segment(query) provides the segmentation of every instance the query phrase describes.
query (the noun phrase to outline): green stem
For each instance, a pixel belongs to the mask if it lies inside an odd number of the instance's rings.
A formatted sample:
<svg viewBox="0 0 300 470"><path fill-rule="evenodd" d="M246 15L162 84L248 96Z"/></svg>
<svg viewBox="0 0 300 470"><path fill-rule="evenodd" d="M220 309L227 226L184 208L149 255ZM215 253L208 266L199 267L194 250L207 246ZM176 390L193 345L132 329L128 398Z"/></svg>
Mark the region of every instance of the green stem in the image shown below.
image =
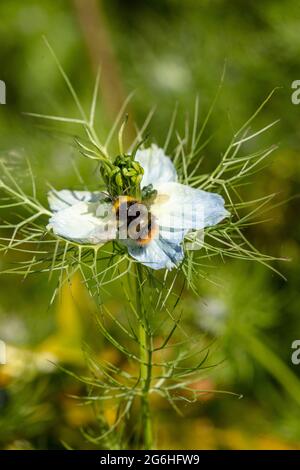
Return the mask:
<svg viewBox="0 0 300 470"><path fill-rule="evenodd" d="M152 367L152 356L151 339L148 334L148 330L146 322L145 313L142 301L142 271L141 266L137 264L136 267L136 304L140 322L139 327L140 355L140 373L142 386L141 407L141 415L143 438L143 447L147 450L151 450L153 445L152 434L152 426L149 401L149 391L151 383Z"/></svg>
<svg viewBox="0 0 300 470"><path fill-rule="evenodd" d="M267 346L266 342L261 340L256 336L250 333L243 333L240 329L239 332L248 346L251 353L260 364L282 385L287 392L295 401L300 406L300 383L298 378L290 368Z"/></svg>

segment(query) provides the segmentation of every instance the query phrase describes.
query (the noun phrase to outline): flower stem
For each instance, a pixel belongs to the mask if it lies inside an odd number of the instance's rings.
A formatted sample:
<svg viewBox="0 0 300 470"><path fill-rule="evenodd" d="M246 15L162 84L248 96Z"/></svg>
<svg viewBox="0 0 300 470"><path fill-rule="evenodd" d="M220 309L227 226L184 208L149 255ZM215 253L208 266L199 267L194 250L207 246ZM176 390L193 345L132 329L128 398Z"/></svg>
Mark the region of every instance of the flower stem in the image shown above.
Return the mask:
<svg viewBox="0 0 300 470"><path fill-rule="evenodd" d="M137 264L136 267L136 299L137 311L140 319L139 330L140 354L140 374L142 386L141 407L141 415L143 438L143 449L151 450L153 445L152 434L152 426L149 401L149 391L151 383L152 367L152 355L151 338L148 333L148 329L145 312L142 300L142 285L143 279L141 266Z"/></svg>
<svg viewBox="0 0 300 470"><path fill-rule="evenodd" d="M285 362L270 349L265 341L252 333L247 333L240 331L240 334L252 355L283 387L287 392L295 401L300 406L300 383L298 378L291 368L286 365Z"/></svg>

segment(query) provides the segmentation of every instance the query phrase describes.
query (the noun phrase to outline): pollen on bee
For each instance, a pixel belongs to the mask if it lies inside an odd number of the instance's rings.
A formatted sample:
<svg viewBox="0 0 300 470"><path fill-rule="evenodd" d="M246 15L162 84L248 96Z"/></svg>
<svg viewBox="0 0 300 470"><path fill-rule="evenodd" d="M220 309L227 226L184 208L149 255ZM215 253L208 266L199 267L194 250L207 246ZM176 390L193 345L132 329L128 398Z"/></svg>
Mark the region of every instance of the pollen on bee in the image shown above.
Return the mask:
<svg viewBox="0 0 300 470"><path fill-rule="evenodd" d="M113 206L115 211L118 217L118 215L120 210L120 206L125 205L131 205L135 203L138 203L138 200L130 196L118 196L114 201Z"/></svg>
<svg viewBox="0 0 300 470"><path fill-rule="evenodd" d="M136 242L137 245L142 246L148 245L158 233L158 225L155 217L151 213L148 207L142 202L130 196L120 196L115 200L113 205L118 222L118 231L120 239L130 239Z"/></svg>

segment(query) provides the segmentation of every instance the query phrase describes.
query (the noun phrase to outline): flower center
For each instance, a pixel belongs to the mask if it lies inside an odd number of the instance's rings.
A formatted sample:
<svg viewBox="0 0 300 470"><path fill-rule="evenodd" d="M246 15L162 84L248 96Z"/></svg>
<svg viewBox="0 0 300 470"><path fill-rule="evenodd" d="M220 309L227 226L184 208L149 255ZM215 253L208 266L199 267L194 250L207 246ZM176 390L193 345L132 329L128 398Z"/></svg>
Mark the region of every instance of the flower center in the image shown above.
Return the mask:
<svg viewBox="0 0 300 470"><path fill-rule="evenodd" d="M118 223L118 227L119 239L130 239L135 241L138 245L143 246L150 243L158 232L158 225L155 217L151 213L148 206L134 198L129 196L122 196L115 198L114 207Z"/></svg>
<svg viewBox="0 0 300 470"><path fill-rule="evenodd" d="M143 177L144 171L140 164L134 160L131 155L120 155L115 158L114 162L109 165L105 165L101 167L101 172L105 183L111 196L116 197L119 195L123 194L131 196L139 197L140 193L140 184Z"/></svg>

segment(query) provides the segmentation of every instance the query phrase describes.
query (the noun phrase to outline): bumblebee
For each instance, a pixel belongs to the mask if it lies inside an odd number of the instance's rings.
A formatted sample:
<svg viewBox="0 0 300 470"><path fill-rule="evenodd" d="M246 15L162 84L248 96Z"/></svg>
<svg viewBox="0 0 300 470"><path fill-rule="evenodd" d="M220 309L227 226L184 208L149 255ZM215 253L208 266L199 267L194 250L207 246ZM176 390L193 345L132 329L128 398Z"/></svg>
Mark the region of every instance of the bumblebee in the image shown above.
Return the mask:
<svg viewBox="0 0 300 470"><path fill-rule="evenodd" d="M135 241L140 246L148 245L158 233L158 224L156 218L151 214L150 207L144 202L140 201L133 197L129 196L119 196L113 200L113 205L117 220L119 236L121 238L128 238Z"/></svg>

